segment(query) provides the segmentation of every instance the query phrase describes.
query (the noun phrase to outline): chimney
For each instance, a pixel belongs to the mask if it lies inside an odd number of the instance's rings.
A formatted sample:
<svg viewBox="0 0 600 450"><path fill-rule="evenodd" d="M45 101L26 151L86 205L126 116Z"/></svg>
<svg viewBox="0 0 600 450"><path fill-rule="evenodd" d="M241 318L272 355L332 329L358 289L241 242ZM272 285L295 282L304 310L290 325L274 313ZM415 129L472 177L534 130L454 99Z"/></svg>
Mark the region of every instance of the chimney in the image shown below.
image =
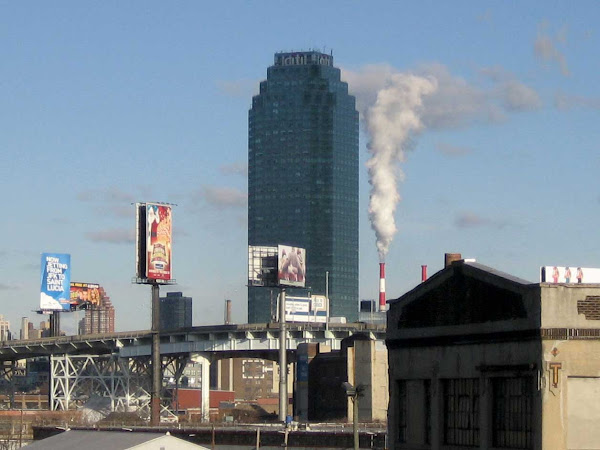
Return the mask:
<svg viewBox="0 0 600 450"><path fill-rule="evenodd" d="M462 260L462 255L459 253L445 253L445 255L444 268L449 267L453 262Z"/></svg>
<svg viewBox="0 0 600 450"><path fill-rule="evenodd" d="M421 265L421 281L424 282L427 280L427 265Z"/></svg>
<svg viewBox="0 0 600 450"><path fill-rule="evenodd" d="M386 304L385 281L385 263L381 261L380 265L380 269L379 290L379 310L381 311L385 311L386 309Z"/></svg>
<svg viewBox="0 0 600 450"><path fill-rule="evenodd" d="M225 299L225 325L227 325L231 324L231 300L227 299L226 301Z"/></svg>

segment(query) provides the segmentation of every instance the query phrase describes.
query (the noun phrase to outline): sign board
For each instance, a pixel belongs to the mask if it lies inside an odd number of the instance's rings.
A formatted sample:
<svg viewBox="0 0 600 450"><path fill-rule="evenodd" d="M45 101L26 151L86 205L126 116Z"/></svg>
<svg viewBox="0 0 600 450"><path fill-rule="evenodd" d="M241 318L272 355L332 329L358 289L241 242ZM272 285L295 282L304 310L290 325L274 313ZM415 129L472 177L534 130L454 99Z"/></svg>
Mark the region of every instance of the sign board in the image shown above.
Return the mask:
<svg viewBox="0 0 600 450"><path fill-rule="evenodd" d="M92 283L70 282L70 295L71 309L87 309L90 305L100 306L102 298L102 295L100 291L100 285Z"/></svg>
<svg viewBox="0 0 600 450"><path fill-rule="evenodd" d="M586 268L571 266L542 266L540 272L540 281L543 283L556 283L579 284L600 284L600 268Z"/></svg>
<svg viewBox="0 0 600 450"><path fill-rule="evenodd" d="M278 282L280 286L305 287L306 265L306 252L304 248L282 245L278 245Z"/></svg>
<svg viewBox="0 0 600 450"><path fill-rule="evenodd" d="M285 309L286 312L285 317L286 322L315 323L326 323L327 318L326 303L322 304L322 300L326 300L324 296L300 297L286 296ZM315 308L314 297L318 297L316 304L323 307Z"/></svg>
<svg viewBox="0 0 600 450"><path fill-rule="evenodd" d="M70 311L71 307L70 298L70 254L48 253L41 254L41 278L40 301L40 310L45 311Z"/></svg>
<svg viewBox="0 0 600 450"><path fill-rule="evenodd" d="M142 279L167 281L172 279L172 209L170 205L157 203L136 203L136 277Z"/></svg>

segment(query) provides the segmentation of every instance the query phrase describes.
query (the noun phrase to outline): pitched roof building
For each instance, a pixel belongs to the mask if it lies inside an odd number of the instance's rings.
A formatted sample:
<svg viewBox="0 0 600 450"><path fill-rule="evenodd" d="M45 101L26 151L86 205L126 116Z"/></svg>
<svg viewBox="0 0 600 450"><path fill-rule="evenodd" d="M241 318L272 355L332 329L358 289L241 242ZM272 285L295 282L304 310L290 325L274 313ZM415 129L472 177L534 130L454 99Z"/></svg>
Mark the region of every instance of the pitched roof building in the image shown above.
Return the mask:
<svg viewBox="0 0 600 450"><path fill-rule="evenodd" d="M481 448L542 449L554 450L599 448L600 430L596 425L600 420L600 361L600 284L531 283L468 260L459 260L452 263L429 279L401 297L390 302L386 340L389 360L390 405L388 411L388 437L390 448L401 449Z"/></svg>

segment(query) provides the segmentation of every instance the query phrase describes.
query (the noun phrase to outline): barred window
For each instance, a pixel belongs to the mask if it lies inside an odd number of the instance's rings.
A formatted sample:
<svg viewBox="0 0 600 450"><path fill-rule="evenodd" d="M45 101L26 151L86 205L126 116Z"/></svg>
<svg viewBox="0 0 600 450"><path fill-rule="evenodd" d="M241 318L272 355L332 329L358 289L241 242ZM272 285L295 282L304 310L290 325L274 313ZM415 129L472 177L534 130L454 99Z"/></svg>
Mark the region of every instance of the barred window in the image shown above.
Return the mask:
<svg viewBox="0 0 600 450"><path fill-rule="evenodd" d="M493 411L493 443L494 447L502 448L531 449L533 444L532 419L533 409L533 381L532 377L500 377L492 379L493 399L492 403Z"/></svg>
<svg viewBox="0 0 600 450"><path fill-rule="evenodd" d="M398 426L397 430L398 434L398 442L406 442L407 432L407 403L406 384L406 380L398 380L396 384L397 398L397 408Z"/></svg>
<svg viewBox="0 0 600 450"><path fill-rule="evenodd" d="M443 381L444 405L444 443L449 445L472 446L479 446L479 379L447 379Z"/></svg>

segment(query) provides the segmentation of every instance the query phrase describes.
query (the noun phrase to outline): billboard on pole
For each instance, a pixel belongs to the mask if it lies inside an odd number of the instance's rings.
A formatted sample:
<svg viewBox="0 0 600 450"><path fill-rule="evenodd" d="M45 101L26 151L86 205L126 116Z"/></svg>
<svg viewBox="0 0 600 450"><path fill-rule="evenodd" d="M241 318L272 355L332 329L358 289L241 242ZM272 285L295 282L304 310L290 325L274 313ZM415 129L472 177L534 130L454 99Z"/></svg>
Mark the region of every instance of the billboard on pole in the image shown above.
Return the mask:
<svg viewBox="0 0 600 450"><path fill-rule="evenodd" d="M158 280L167 281L172 280L172 209L170 205L157 203L136 203L136 278L146 280Z"/></svg>
<svg viewBox="0 0 600 450"><path fill-rule="evenodd" d="M282 286L305 287L306 263L306 254L305 249L299 247L295 247L283 245L278 245L278 283Z"/></svg>
<svg viewBox="0 0 600 450"><path fill-rule="evenodd" d="M300 297L286 296L285 313L285 321L288 322L322 323L326 323L327 319L326 304L326 298L322 296Z"/></svg>
<svg viewBox="0 0 600 450"><path fill-rule="evenodd" d="M171 206L162 204L147 203L146 205L147 239L147 278L161 280L171 280L172 221L171 216Z"/></svg>
<svg viewBox="0 0 600 450"><path fill-rule="evenodd" d="M71 309L70 296L70 254L50 253L43 253L41 256L41 277L40 300L40 310L45 311L68 311Z"/></svg>
<svg viewBox="0 0 600 450"><path fill-rule="evenodd" d="M100 285L92 283L70 282L70 295L71 309L87 309L90 305L100 306L102 296L100 290Z"/></svg>

